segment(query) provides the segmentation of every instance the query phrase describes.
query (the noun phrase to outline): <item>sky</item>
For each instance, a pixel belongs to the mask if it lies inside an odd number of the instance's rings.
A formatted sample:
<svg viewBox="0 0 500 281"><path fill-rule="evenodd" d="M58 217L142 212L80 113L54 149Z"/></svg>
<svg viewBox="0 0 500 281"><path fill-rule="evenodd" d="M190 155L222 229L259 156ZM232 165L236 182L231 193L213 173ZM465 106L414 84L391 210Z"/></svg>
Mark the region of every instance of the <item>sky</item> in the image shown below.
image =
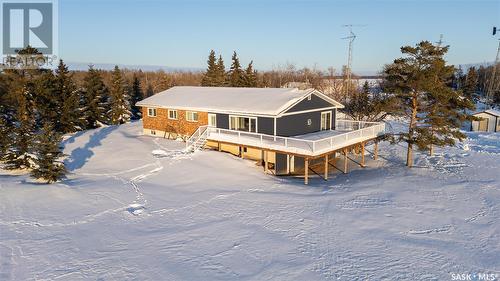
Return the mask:
<svg viewBox="0 0 500 281"><path fill-rule="evenodd" d="M339 70L347 63L348 41L341 38L348 36L348 29L341 25L354 24L353 30L356 35L353 50L353 71L362 74L373 74L381 70L383 66L400 56L400 46L413 45L422 40L438 41L441 33L445 45L450 45L450 50L446 58L452 65L494 61L500 35L492 36L492 26L500 26L500 0L434 0L387 0L383 1L371 0L331 1L321 0L275 0L233 1L188 0L182 1L164 0L59 0L59 54L66 62L123 64L128 65L157 65L184 68L205 68L208 54L211 49L222 55L228 67L233 51L237 52L244 66L252 60L257 70L269 70L291 62L298 67L315 67L326 70L329 66Z"/></svg>

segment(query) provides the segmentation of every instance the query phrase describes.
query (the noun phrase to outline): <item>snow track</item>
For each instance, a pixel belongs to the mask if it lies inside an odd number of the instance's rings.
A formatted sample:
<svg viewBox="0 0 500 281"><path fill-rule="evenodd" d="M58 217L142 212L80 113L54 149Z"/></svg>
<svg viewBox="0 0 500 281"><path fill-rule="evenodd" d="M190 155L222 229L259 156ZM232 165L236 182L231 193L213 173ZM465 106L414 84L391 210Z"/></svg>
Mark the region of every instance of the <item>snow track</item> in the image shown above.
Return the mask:
<svg viewBox="0 0 500 281"><path fill-rule="evenodd" d="M349 175L333 172L328 182L316 177L305 187L300 179L268 176L252 162L223 153L208 151L185 153L183 143L141 136L140 123L100 129L76 135L65 141L67 155L71 155L72 170L68 180L52 185L42 185L32 182L25 176L0 175L0 280L451 280L450 272L473 272L500 273L499 229L500 205L500 176L498 172L499 157L491 147L478 148L485 140L479 136L471 140L469 151L461 148L437 149L434 157L416 153L416 169L404 168L404 146L380 144L380 161L368 160L365 170L351 165ZM494 145L496 141L489 136L487 146Z"/></svg>

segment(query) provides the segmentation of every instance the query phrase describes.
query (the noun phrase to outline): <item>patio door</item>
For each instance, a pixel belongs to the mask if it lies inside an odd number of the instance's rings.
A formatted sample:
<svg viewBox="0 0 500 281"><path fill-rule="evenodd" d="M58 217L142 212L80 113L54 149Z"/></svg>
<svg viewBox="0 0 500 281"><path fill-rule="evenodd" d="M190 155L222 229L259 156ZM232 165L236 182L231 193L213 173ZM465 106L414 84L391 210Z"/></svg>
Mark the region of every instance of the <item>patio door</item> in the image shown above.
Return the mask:
<svg viewBox="0 0 500 281"><path fill-rule="evenodd" d="M330 111L326 111L328 112L322 112L321 115L321 126L320 130L329 130L331 129L332 121L332 112Z"/></svg>
<svg viewBox="0 0 500 281"><path fill-rule="evenodd" d="M257 118L253 117L237 116L230 116L230 130L234 130L250 132L256 132L257 130Z"/></svg>

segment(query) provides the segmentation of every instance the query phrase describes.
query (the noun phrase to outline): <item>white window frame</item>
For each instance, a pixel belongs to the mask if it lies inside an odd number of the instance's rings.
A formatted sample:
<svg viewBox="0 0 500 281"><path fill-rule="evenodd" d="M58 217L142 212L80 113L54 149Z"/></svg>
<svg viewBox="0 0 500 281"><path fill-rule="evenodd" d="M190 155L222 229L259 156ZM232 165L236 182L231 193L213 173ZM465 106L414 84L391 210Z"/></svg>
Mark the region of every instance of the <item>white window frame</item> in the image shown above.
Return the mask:
<svg viewBox="0 0 500 281"><path fill-rule="evenodd" d="M199 116L198 112L194 111L186 111L186 115L185 117L186 121L191 122L198 122L199 118ZM188 118L191 117L189 116L194 117L195 113L196 115L196 119L192 118Z"/></svg>
<svg viewBox="0 0 500 281"><path fill-rule="evenodd" d="M157 117L157 109L155 108L147 108L147 111L148 117Z"/></svg>
<svg viewBox="0 0 500 281"><path fill-rule="evenodd" d="M239 131L241 130L234 129L232 128L231 119L234 118L245 118L254 119L255 121L255 133L259 132L258 131L258 118L253 116L235 115L229 115L229 129L232 130ZM249 131L241 131L244 132L251 132ZM251 122L250 120L249 122Z"/></svg>
<svg viewBox="0 0 500 281"><path fill-rule="evenodd" d="M321 122L320 126L320 130L331 130L332 128L332 115L333 115L331 111L324 111L320 113L322 114L321 115L320 122ZM323 116L325 115L329 115L330 119L329 121L330 125L329 123L329 128L323 128Z"/></svg>
<svg viewBox="0 0 500 281"><path fill-rule="evenodd" d="M150 130L150 134L156 136L156 130Z"/></svg>
<svg viewBox="0 0 500 281"><path fill-rule="evenodd" d="M312 94L309 94L307 98L308 101L311 101L312 99Z"/></svg>
<svg viewBox="0 0 500 281"><path fill-rule="evenodd" d="M174 109L168 109L168 119L173 120L177 120L178 118L178 111ZM175 114L175 118L172 118L170 114L172 113L170 112L174 112Z"/></svg>
<svg viewBox="0 0 500 281"><path fill-rule="evenodd" d="M208 113L208 126L217 127L217 115L214 113ZM212 117L213 119L214 122L212 122Z"/></svg>

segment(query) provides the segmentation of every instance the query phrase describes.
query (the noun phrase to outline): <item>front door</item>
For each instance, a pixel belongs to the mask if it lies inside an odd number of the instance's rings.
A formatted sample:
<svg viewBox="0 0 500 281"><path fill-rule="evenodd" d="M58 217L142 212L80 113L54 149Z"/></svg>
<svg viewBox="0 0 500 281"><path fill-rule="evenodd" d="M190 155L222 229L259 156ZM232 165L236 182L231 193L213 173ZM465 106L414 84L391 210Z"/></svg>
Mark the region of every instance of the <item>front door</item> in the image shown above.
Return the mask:
<svg viewBox="0 0 500 281"><path fill-rule="evenodd" d="M321 130L329 130L331 129L332 117L331 119L332 112L330 111L326 112L322 112L321 115Z"/></svg>

